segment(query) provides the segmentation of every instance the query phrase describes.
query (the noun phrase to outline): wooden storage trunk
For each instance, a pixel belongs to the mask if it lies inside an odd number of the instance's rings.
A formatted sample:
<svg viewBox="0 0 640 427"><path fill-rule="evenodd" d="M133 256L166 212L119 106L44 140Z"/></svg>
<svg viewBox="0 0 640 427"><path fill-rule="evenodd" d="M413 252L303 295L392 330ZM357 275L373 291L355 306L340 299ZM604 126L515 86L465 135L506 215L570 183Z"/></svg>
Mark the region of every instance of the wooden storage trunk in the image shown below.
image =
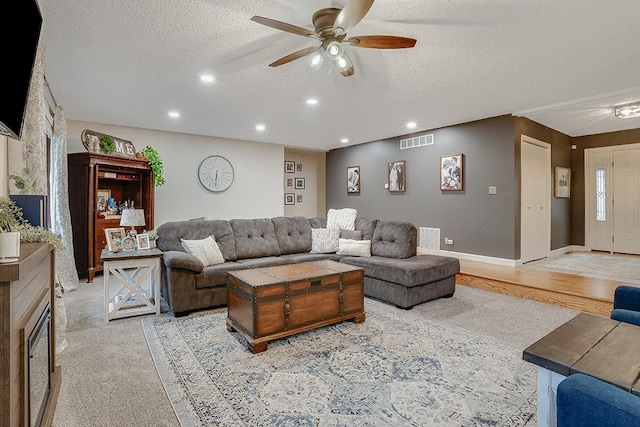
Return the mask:
<svg viewBox="0 0 640 427"><path fill-rule="evenodd" d="M363 269L333 261L318 261L313 262L244 270L230 272L228 282L229 296L227 326L228 330L240 333L248 342L252 354L266 351L269 341L330 324L352 319L357 323L365 322L364 303L364 276Z"/></svg>

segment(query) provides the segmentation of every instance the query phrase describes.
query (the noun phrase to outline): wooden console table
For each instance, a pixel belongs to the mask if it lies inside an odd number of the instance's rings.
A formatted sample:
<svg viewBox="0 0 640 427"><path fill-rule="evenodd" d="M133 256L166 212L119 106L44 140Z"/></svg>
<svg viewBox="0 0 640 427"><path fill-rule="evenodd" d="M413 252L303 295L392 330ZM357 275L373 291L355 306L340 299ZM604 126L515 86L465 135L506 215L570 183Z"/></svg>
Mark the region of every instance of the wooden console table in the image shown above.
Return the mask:
<svg viewBox="0 0 640 427"><path fill-rule="evenodd" d="M0 265L0 384L0 426L14 427L35 425L40 426L47 426L51 425L61 382L61 367L56 365L55 348L55 332L54 256L53 247L45 243L22 243L18 261ZM39 335L39 341L44 347L39 346L38 357L32 358L29 353L31 335ZM34 384L29 384L30 376L27 368L33 363L41 362L36 366L30 366L35 373ZM49 316L48 330L39 328L41 324L47 325L47 316ZM29 387L33 388L31 395L38 398L30 399ZM48 332L43 335L37 333L44 330Z"/></svg>
<svg viewBox="0 0 640 427"><path fill-rule="evenodd" d="M556 426L556 410L555 406L557 386L566 377L574 373L582 373L605 381L640 396L640 385L638 379L640 375L640 327L593 314L581 313L524 350L523 359L538 366L538 407L537 418L538 426Z"/></svg>

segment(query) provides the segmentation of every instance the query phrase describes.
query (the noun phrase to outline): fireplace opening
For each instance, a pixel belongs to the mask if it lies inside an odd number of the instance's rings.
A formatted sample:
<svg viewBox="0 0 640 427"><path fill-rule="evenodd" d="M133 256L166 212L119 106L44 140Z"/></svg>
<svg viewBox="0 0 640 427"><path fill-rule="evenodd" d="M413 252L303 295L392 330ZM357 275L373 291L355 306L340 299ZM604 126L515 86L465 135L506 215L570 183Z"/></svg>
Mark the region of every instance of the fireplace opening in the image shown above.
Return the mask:
<svg viewBox="0 0 640 427"><path fill-rule="evenodd" d="M51 327L51 317L50 304L47 305L29 336L27 343L28 351L27 374L28 418L30 427L40 426L42 421L47 401L51 388Z"/></svg>

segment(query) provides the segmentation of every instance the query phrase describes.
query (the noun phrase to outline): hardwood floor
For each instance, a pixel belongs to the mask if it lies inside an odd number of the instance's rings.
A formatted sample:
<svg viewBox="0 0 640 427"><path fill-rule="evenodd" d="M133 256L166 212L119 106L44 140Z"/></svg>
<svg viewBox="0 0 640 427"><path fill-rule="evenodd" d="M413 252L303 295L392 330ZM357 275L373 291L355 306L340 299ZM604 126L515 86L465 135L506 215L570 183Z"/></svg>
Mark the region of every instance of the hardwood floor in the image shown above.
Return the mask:
<svg viewBox="0 0 640 427"><path fill-rule="evenodd" d="M461 271L456 277L456 283L501 293L572 308L591 313L609 316L613 307L613 297L615 288L625 282L601 279L551 271L531 269L524 267L508 267L460 259Z"/></svg>

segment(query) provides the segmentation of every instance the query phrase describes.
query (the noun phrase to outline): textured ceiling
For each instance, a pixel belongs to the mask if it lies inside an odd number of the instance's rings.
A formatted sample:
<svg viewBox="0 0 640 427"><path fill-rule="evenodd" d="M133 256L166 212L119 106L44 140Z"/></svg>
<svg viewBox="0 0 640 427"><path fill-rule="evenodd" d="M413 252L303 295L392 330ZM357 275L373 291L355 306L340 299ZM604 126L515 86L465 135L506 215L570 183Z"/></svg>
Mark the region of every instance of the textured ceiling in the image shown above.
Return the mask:
<svg viewBox="0 0 640 427"><path fill-rule="evenodd" d="M268 64L292 52L319 44L312 39L280 31L250 21L254 14L312 29L311 15L323 7L343 7L347 0L277 0L273 1L201 0L138 0L134 1L38 0L45 20L41 39L46 49L45 74L58 104L66 108L68 119L183 133L274 143L323 151L343 146L339 140L345 137L355 144L506 114L522 115L572 136L640 128L640 119L619 120L613 117L613 104L640 100L640 43L636 42L640 0L601 1L597 0L376 0L368 14L347 35L386 34L417 38L413 49L387 50L346 47L355 67L355 74L347 79L326 64L317 72L303 58L273 69ZM213 73L216 83L206 85L199 80L200 73ZM167 114L171 109L181 112L181 119L170 119ZM418 127L410 132L404 125L414 120ZM305 104L308 97L319 99L315 107ZM266 126L264 133L254 130L258 122Z"/></svg>

